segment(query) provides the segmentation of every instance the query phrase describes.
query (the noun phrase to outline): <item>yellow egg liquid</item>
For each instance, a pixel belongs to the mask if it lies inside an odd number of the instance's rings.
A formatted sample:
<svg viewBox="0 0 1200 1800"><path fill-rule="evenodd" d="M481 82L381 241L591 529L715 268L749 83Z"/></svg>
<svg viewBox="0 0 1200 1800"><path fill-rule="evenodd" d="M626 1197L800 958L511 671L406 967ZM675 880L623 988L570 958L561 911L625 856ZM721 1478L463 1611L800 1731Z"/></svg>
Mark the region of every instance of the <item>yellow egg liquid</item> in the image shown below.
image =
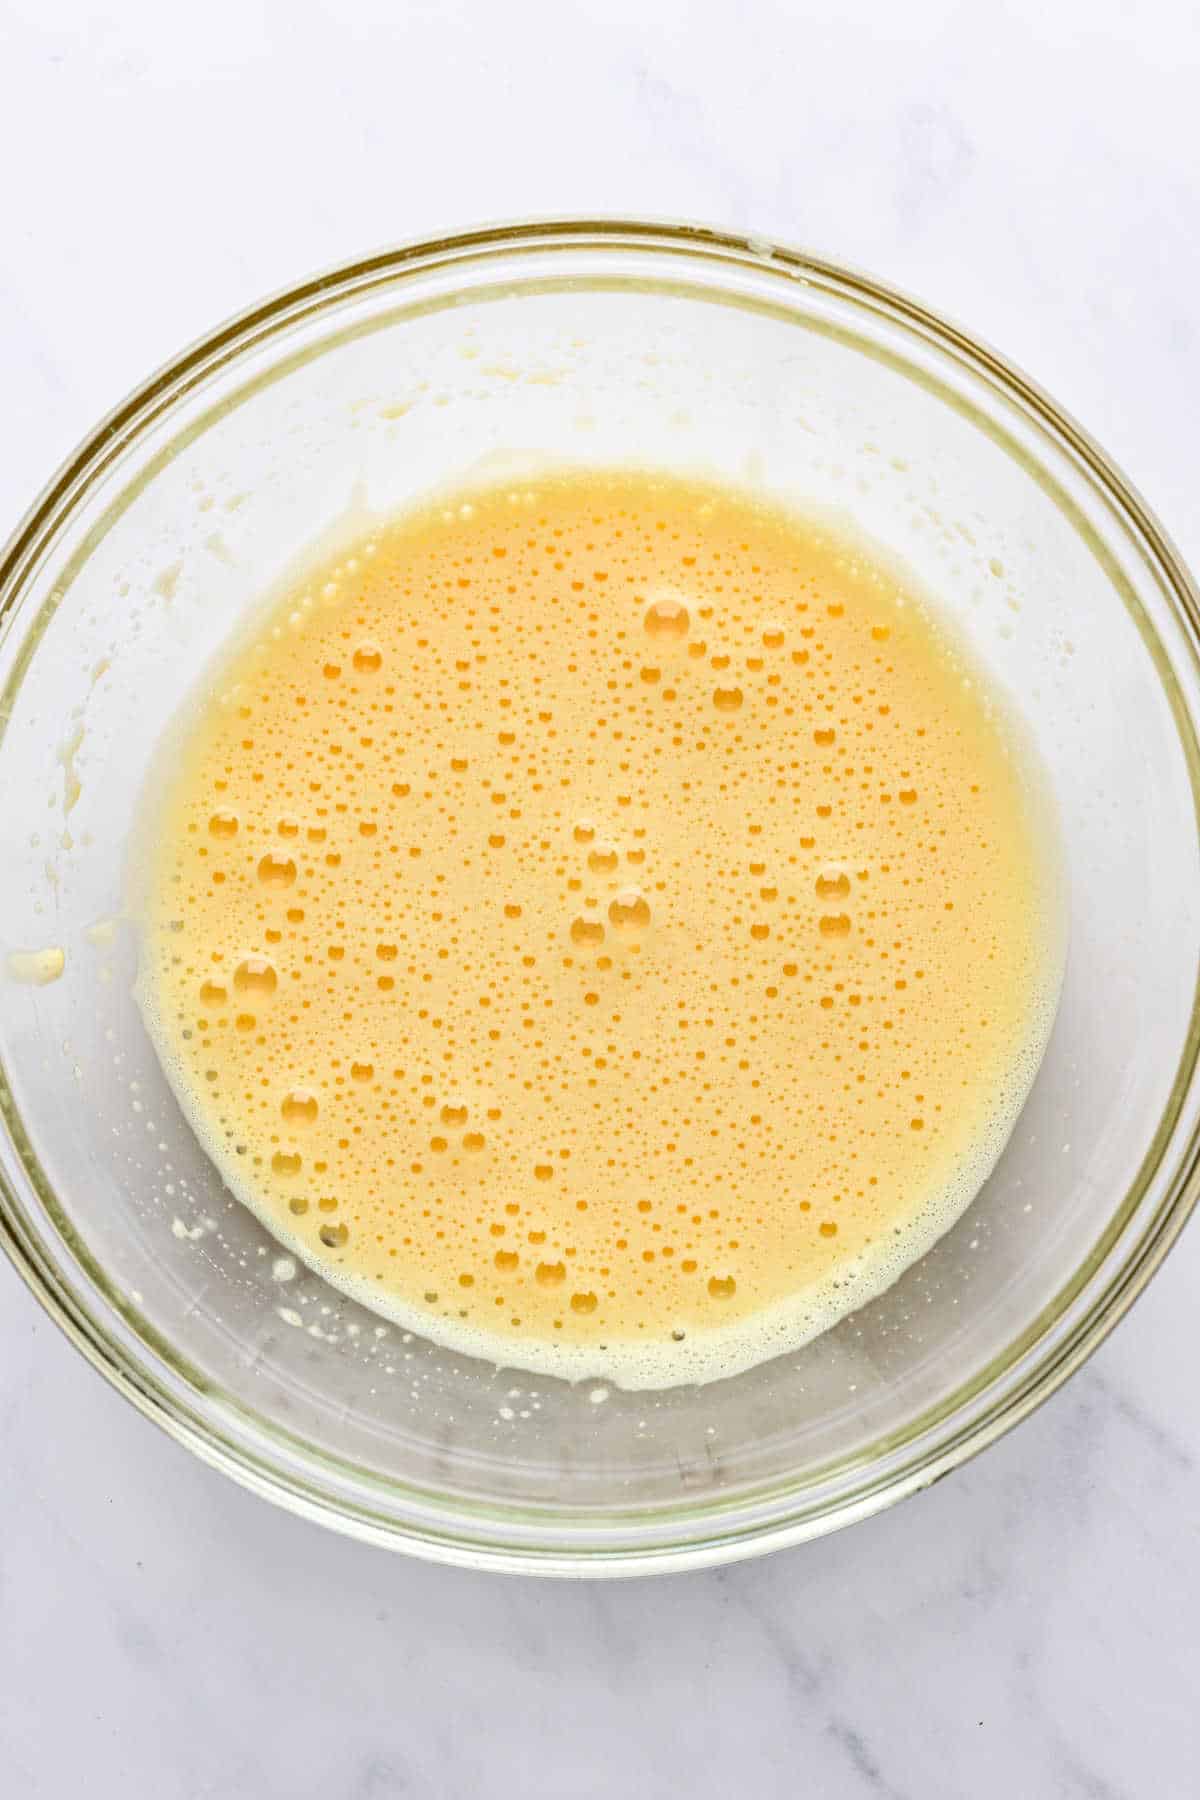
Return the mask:
<svg viewBox="0 0 1200 1800"><path fill-rule="evenodd" d="M229 1186L300 1258L368 1305L445 1345L510 1365L643 1387L723 1377L803 1342L879 1292L956 1220L996 1161L1044 1050L1062 968L1055 869L1034 773L1006 710L905 578L837 531L730 490L636 472L597 471L458 493L396 518L292 587L207 680L169 752L170 776L148 800L140 1003L180 1102Z"/></svg>

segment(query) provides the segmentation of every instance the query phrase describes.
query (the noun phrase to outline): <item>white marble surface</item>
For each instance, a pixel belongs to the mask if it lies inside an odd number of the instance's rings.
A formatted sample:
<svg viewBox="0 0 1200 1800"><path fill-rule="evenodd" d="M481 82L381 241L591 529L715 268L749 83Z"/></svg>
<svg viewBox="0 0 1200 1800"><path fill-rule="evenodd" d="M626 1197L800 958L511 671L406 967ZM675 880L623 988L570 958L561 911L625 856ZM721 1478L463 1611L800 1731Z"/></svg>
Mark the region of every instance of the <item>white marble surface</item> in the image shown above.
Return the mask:
<svg viewBox="0 0 1200 1800"><path fill-rule="evenodd" d="M660 1796L1062 1796L1066 1800L1172 1800L1200 1792L1200 1561L1196 1533L1200 1415L1194 1371L1200 1232L1192 1231L1134 1314L1066 1391L1004 1443L917 1501L830 1541L724 1572L605 1587L543 1584L431 1569L333 1539L245 1495L152 1430L89 1373L5 1267L0 1270L0 1794L238 1800ZM646 0L345 0L212 0L200 7L9 0L1 7L0 518L7 525L90 422L142 374L221 316L301 273L385 241L505 215L596 210L692 215L776 234L872 269L967 321L1039 376L1117 456L1200 565L1194 404L1200 375L1200 29L1190 4L1028 0L998 8L939 0L742 0L738 6Z"/></svg>

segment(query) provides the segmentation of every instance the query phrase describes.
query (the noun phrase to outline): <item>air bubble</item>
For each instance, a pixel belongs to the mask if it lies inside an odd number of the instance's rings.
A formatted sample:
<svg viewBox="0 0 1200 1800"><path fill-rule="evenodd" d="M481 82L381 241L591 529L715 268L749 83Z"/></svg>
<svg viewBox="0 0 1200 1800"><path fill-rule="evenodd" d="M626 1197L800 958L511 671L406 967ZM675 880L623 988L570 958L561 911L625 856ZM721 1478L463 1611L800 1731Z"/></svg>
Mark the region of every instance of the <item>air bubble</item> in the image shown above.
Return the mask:
<svg viewBox="0 0 1200 1800"><path fill-rule="evenodd" d="M282 857L273 853L268 853L260 860L257 871L259 880L265 884L276 887L289 887L295 882L297 872L295 862L289 858Z"/></svg>
<svg viewBox="0 0 1200 1800"><path fill-rule="evenodd" d="M242 961L235 970L234 985L238 990L249 992L271 993L275 991L277 984L277 975L275 969L268 959L257 956L251 956Z"/></svg>
<svg viewBox="0 0 1200 1800"><path fill-rule="evenodd" d="M643 931L649 926L651 919L651 910L648 902L639 888L622 889L611 901L608 910L609 919L617 931L625 935L633 935Z"/></svg>
<svg viewBox="0 0 1200 1800"><path fill-rule="evenodd" d="M604 941L605 929L600 921L579 915L572 922L570 929L570 937L576 944L598 944Z"/></svg>
<svg viewBox="0 0 1200 1800"><path fill-rule="evenodd" d="M664 599L651 604L645 613L643 623L645 632L652 638L660 640L679 641L686 638L690 624L689 613L683 604L672 600Z"/></svg>

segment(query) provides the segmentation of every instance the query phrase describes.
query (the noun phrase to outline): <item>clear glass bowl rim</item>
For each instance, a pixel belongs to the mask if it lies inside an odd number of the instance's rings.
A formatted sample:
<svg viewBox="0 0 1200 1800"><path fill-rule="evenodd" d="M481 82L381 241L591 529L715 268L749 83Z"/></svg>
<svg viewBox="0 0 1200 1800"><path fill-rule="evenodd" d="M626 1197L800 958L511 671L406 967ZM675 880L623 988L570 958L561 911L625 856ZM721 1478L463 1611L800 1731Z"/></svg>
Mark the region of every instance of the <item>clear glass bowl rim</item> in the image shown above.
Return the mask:
<svg viewBox="0 0 1200 1800"><path fill-rule="evenodd" d="M927 1487L1008 1431L1054 1393L1112 1331L1159 1268L1200 1196L1200 1126L1177 1147L1162 1196L1134 1239L1081 1310L1075 1304L1103 1273L1116 1240L1129 1224L1197 1077L1200 1048L1200 989L1170 1100L1135 1187L1119 1204L1091 1255L1002 1357L923 1416L833 1473L839 1484L829 1491L829 1472L729 1501L719 1497L611 1522L544 1510L481 1506L392 1483L376 1485L391 1505L371 1503L371 1478L253 1421L231 1396L211 1396L93 1261L47 1186L15 1114L0 1064L0 1102L15 1146L57 1240L42 1234L6 1172L0 1167L0 1244L34 1296L96 1370L143 1413L203 1459L275 1503L359 1539L438 1561L518 1572L564 1575L629 1575L718 1564L817 1537ZM832 293L936 348L996 389L1088 478L1156 569L1197 674L1200 670L1200 591L1161 524L1112 460L1034 381L964 329L871 276L785 245L693 223L604 217L518 220L390 247L299 281L232 317L150 376L97 425L47 483L0 552L0 638L7 632L57 536L117 458L205 382L249 349L374 288L485 259L597 248L672 255L706 267L711 292L722 264ZM1182 734L1200 819L1200 752L1191 731Z"/></svg>

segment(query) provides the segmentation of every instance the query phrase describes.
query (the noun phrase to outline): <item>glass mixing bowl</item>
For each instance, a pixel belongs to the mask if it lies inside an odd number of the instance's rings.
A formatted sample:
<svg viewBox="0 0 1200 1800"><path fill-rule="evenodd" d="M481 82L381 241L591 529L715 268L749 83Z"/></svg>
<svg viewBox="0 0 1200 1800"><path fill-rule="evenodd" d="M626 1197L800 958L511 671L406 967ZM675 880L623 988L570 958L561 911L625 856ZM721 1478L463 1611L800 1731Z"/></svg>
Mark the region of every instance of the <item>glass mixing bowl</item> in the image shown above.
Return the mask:
<svg viewBox="0 0 1200 1800"><path fill-rule="evenodd" d="M702 230L611 221L496 228L375 256L300 285L222 327L148 382L99 427L38 499L0 562L0 1215L7 1252L52 1315L117 1389L202 1456L268 1497L365 1539L453 1562L550 1572L621 1573L711 1563L816 1535L927 1485L1031 1410L1095 1348L1159 1264L1197 1197L1198 597L1162 530L1104 455L1031 383L955 328L872 281L776 246ZM802 1350L708 1387L633 1394L495 1370L387 1326L306 1272L282 1285L272 1239L223 1189L161 1075L131 995L137 932L121 912L125 862L140 793L169 720L206 660L305 547L365 510L386 511L455 476L522 470L542 460L639 463L724 478L849 516L922 578L1026 717L1057 796L1070 891L1070 961L1046 1062L997 1170L957 1226L889 1291Z"/></svg>

